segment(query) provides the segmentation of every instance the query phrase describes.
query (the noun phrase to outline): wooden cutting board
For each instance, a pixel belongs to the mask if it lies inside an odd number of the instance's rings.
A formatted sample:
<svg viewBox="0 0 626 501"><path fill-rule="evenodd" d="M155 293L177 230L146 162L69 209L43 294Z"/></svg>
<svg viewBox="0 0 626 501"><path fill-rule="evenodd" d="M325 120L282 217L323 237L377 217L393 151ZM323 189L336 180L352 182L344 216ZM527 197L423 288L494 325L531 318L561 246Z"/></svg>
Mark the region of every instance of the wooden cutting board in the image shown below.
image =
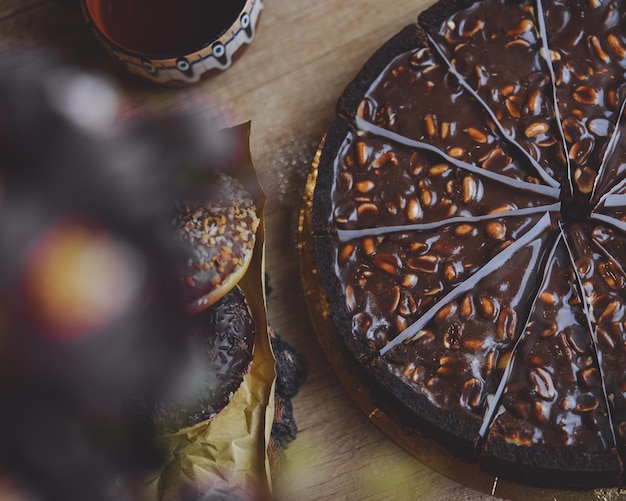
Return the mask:
<svg viewBox="0 0 626 501"><path fill-rule="evenodd" d="M404 26L414 21L431 0L362 0L352 2L341 0L310 2L291 0L266 0L255 40L230 70L189 87L166 88L129 76L107 55L84 25L80 13L52 0L3 0L0 4L0 43L4 48L36 44L49 47L86 68L102 72L112 78L123 95L125 107L131 111L145 106L163 108L199 99L199 109L220 108L228 111L232 124L251 121L251 153L268 199L266 207L266 268L270 290L267 305L269 319L277 333L308 359L309 376L293 403L299 434L287 451L287 461L276 483L276 491L283 500L398 500L415 499L438 500L461 499L474 501L493 498L487 494L467 487L435 471L428 462L419 461L387 437L354 402L341 385L318 342L309 316L302 286L296 246L298 213L307 175L318 144L333 116L336 99L373 51Z"/></svg>

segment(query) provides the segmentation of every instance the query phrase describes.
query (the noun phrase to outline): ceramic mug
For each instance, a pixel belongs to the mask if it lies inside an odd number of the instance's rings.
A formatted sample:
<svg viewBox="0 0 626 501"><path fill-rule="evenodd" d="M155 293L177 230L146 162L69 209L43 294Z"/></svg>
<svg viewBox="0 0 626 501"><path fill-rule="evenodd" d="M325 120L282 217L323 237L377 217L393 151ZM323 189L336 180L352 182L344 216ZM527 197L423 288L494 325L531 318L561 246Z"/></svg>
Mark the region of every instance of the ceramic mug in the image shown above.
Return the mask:
<svg viewBox="0 0 626 501"><path fill-rule="evenodd" d="M253 41L259 17L263 8L263 0L80 0L84 16L99 40L130 72L147 78L158 83L197 82L204 73L228 69L244 47Z"/></svg>

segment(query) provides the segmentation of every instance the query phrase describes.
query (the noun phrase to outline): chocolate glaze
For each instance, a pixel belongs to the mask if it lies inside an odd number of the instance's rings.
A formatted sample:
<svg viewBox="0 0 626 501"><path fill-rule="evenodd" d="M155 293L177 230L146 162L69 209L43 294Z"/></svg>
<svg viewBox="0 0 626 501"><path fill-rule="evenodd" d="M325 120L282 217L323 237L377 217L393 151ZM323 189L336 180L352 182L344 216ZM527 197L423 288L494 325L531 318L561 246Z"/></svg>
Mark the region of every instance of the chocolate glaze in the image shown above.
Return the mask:
<svg viewBox="0 0 626 501"><path fill-rule="evenodd" d="M532 2L502 0L487 2L477 2L454 15L441 18L426 11L421 15L420 20L450 64L465 80L467 86L481 98L508 137L512 138L556 180L561 182L567 175L567 161L564 154L561 134L555 112L553 88L551 83L549 66L543 55L543 45L535 16L537 12ZM490 14L495 11L499 12L497 16Z"/></svg>
<svg viewBox="0 0 626 501"><path fill-rule="evenodd" d="M576 203L588 204L596 177L619 115L626 77L626 35L623 31L623 25L626 14L626 5L618 0L591 2L584 0L567 1L561 0L542 0L544 5L547 40L554 69L557 98L565 140L568 148Z"/></svg>
<svg viewBox="0 0 626 501"><path fill-rule="evenodd" d="M228 404L241 384L251 363L255 336L255 326L244 295L239 287L235 287L220 300L209 308L193 316L190 320L187 333L193 346L194 359L191 365L191 374L183 376L182 387L175 391L173 395L165 397L152 408L146 408L142 403L136 404L142 415L156 425L161 432L175 432L182 428L191 426L213 417Z"/></svg>
<svg viewBox="0 0 626 501"><path fill-rule="evenodd" d="M501 475L535 483L570 488L618 485L626 452L626 241L626 165L622 117L626 61L626 7L616 0L527 1L491 0L442 0L388 42L369 60L340 98L320 159L312 212L320 275L335 324L348 347L374 379L416 415L438 439Z"/></svg>

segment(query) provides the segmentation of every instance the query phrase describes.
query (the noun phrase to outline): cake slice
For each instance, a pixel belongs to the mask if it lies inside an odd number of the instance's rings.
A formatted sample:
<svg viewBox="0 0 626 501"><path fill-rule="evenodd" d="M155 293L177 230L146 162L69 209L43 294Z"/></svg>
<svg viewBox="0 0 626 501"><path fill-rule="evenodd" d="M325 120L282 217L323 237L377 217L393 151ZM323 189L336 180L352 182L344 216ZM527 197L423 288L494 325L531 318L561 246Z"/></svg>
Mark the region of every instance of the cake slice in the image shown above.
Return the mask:
<svg viewBox="0 0 626 501"><path fill-rule="evenodd" d="M623 289L626 284L626 279L621 263L626 262L624 253L626 238L621 232L615 232L608 228L587 223L580 223L567 228L567 237L573 252L577 271L588 310L598 357L600 372L610 406L610 410L618 446L623 458L626 453L626 369L623 362L626 351L626 325L624 321L626 310L626 301L623 295Z"/></svg>
<svg viewBox="0 0 626 501"><path fill-rule="evenodd" d="M586 203L591 195L599 168L602 163L606 147L613 133L621 108L621 99L626 81L626 35L623 31L623 20L626 13L626 6L623 1L614 0L591 2L584 0L565 1L561 0L543 0L547 40L554 69L557 97L564 138L568 147L574 192L577 203Z"/></svg>
<svg viewBox="0 0 626 501"><path fill-rule="evenodd" d="M462 222L478 217L500 215L515 211L519 214L558 210L558 195L550 187L517 181L468 164L458 164L442 155L416 145L409 145L366 133L357 133L344 123L339 123L327 140L326 151L335 150L331 161L320 164L318 179L320 186L331 182L331 193L323 195L318 191L317 196L329 196L328 204L315 203L314 224L317 231L327 229L328 225L335 226L339 232L346 230L364 230L371 228L411 226L413 230L430 229L436 225ZM341 238L350 238L347 234Z"/></svg>
<svg viewBox="0 0 626 501"><path fill-rule="evenodd" d="M506 136L522 147L529 157L559 182L567 178L567 160L555 107L555 99L550 65L546 58L546 49L541 34L541 15L533 1L490 0L478 2L467 0L460 0L452 2L440 2L420 14L420 22L450 66L461 78L465 86L486 104L491 116ZM497 11L498 15L490 14Z"/></svg>
<svg viewBox="0 0 626 501"><path fill-rule="evenodd" d="M532 161L497 128L494 120L485 113L485 105L465 87L436 51L431 48L421 31L418 44L392 60L367 91L357 108L357 118L410 139L424 142L457 159L515 179L556 186L554 179L559 177L551 169L545 170Z"/></svg>
<svg viewBox="0 0 626 501"><path fill-rule="evenodd" d="M487 436L480 458L482 466L498 475L534 484L553 487L584 488L603 485L611 486L619 482L621 471L621 461L618 455L591 334L578 288L574 270L564 241L560 238L546 268L544 278L527 325L513 352L500 402L493 409L497 416L486 432Z"/></svg>
<svg viewBox="0 0 626 501"><path fill-rule="evenodd" d="M333 310L343 310L354 329L354 333L345 333L346 342L359 357L364 345L373 344L372 349L379 350L457 286L480 269L507 247L537 225L542 215L533 214L526 216L514 216L467 221L420 233L406 232L377 233L374 228L368 234L341 242L319 237L317 242L318 254L328 256L329 263L320 261L320 272L326 277L337 274L336 290L330 295L338 300L331 306Z"/></svg>
<svg viewBox="0 0 626 501"><path fill-rule="evenodd" d="M546 217L529 232L494 258L475 275L475 280L469 279L432 307L414 324L407 328L381 351L381 356L372 361L370 369L392 393L437 429L439 438L466 457L475 458L480 429L490 400L496 392L512 349L524 325L539 285L536 274L531 272L544 264L549 243L555 237L555 230Z"/></svg>

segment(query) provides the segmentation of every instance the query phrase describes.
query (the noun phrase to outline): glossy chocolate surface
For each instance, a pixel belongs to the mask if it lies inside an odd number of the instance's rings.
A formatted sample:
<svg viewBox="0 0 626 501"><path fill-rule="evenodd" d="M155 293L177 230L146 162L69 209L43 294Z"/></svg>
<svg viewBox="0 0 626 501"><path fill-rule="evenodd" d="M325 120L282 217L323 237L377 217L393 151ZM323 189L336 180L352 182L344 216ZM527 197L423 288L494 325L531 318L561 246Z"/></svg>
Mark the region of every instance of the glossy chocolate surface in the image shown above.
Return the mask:
<svg viewBox="0 0 626 501"><path fill-rule="evenodd" d="M543 57L544 45L540 37L540 26L535 16L537 11L531 1L515 2L502 0L497 2L478 2L454 15L441 20L424 15L422 19L437 45L454 70L462 76L470 90L482 99L507 136L511 138L558 182L567 176L567 164L555 112L555 104L548 63Z"/></svg>
<svg viewBox="0 0 626 501"><path fill-rule="evenodd" d="M543 447L547 450L569 449L577 452L600 454L615 454L615 443L593 342L569 253L564 240L560 239L544 275L543 281L524 331L514 351L496 417L490 427L485 453L497 455L498 446L493 441L504 441L522 448ZM594 469L594 465L589 463L588 468Z"/></svg>

